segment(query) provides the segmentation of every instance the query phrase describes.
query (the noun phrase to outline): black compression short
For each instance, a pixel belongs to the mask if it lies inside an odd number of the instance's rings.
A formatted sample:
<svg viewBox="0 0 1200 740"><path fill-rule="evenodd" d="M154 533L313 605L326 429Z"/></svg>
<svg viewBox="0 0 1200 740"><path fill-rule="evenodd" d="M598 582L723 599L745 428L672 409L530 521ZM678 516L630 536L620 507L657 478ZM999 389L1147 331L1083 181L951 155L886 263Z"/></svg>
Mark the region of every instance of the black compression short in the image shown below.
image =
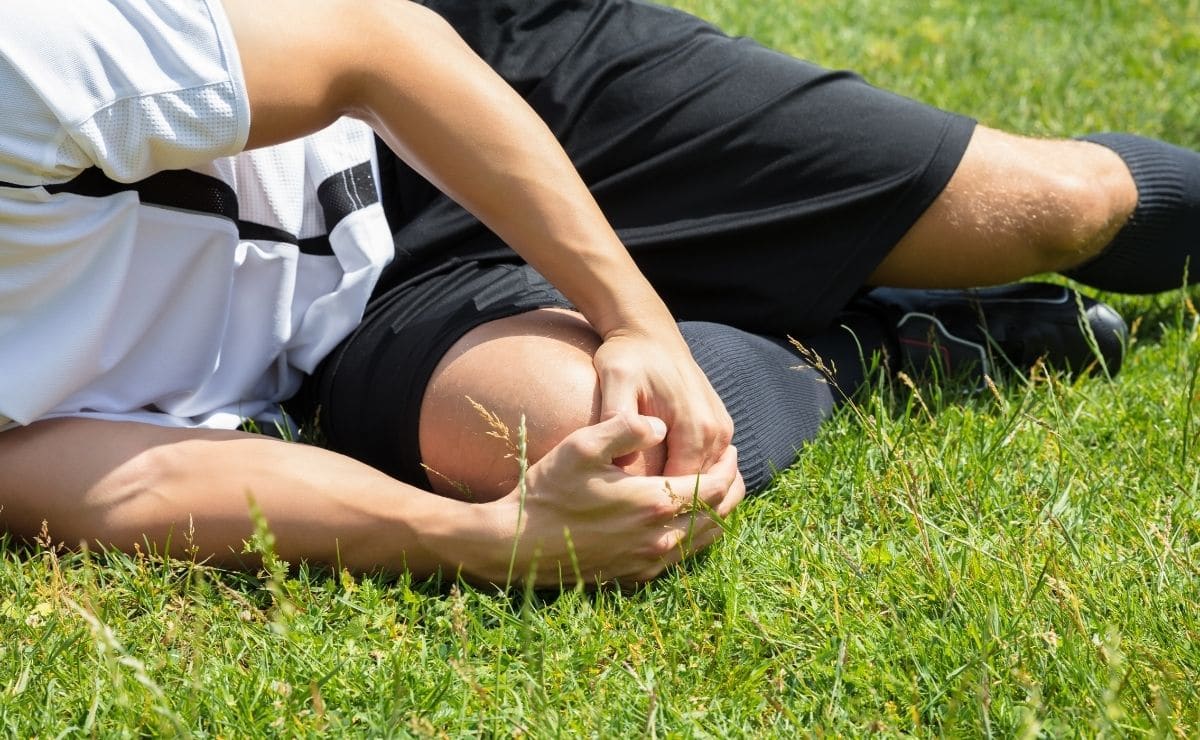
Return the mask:
<svg viewBox="0 0 1200 740"><path fill-rule="evenodd" d="M824 329L944 187L956 168L974 129L973 121L870 87L854 74L824 69L722 33L691 16L651 4L621 0L428 0L425 4L444 15L473 48L523 95L554 131L639 265L678 318L726 323L761 334L798 336ZM412 483L426 486L417 448L420 401L432 371L451 344L480 323L545 305L566 305L562 299L481 224L385 151L382 166L384 200L395 235L397 258L386 272L361 328L327 359L311 388L322 408L323 429L331 446Z"/></svg>

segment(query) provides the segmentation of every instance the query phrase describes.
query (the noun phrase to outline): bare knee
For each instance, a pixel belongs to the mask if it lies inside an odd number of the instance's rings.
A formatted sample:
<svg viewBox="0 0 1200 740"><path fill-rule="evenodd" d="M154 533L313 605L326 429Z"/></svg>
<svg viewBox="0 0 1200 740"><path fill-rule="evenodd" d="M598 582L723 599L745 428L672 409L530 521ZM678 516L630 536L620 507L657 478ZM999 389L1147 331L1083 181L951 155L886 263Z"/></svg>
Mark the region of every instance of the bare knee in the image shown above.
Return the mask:
<svg viewBox="0 0 1200 740"><path fill-rule="evenodd" d="M1114 237L1128 219L1136 205L1136 188L1124 163L1109 149L1087 142L1053 142L1062 153L1057 166L1047 168L1037 189L1042 201L1041 208L1035 203L1030 204L1032 216L1026 224L1031 245L1040 251L1043 271L1057 271L1076 266L1099 253Z"/></svg>
<svg viewBox="0 0 1200 740"><path fill-rule="evenodd" d="M439 363L426 390L421 409L420 430L421 456L435 492L482 502L510 493L518 481L520 449L524 448L527 462L531 465L573 431L598 421L600 404L599 386L591 358L601 340L578 314L551 309L543 309L491 322L476 328L459 340ZM662 471L666 451L658 448L619 462L629 472L652 474ZM519 429L523 418L525 431L523 446Z"/></svg>

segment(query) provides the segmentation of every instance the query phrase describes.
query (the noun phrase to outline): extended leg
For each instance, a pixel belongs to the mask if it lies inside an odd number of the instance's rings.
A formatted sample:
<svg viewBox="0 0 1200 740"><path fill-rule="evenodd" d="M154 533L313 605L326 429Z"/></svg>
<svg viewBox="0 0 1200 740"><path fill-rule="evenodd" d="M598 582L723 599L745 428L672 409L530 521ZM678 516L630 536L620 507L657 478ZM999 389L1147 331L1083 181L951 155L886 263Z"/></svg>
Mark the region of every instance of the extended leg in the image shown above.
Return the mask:
<svg viewBox="0 0 1200 740"><path fill-rule="evenodd" d="M1147 293L1180 287L1191 259L1200 253L1200 155L1156 141L1127 135L1098 135L1086 141L1030 139L979 127L945 190L871 275L872 284L914 287L959 287L1005 282L1037 273L1059 271L1095 287L1122 292Z"/></svg>
<svg viewBox="0 0 1200 740"><path fill-rule="evenodd" d="M953 177L938 198L869 277L870 284L904 287L963 287L1003 283L1038 273L1058 271L1076 266L1102 251L1132 214L1137 201L1137 188L1120 158L1110 150L1092 143L1029 139L978 126Z"/></svg>
<svg viewBox="0 0 1200 740"><path fill-rule="evenodd" d="M557 134L639 264L679 318L717 321L768 334L821 331L864 284L922 287L956 287L1001 283L1041 272L1060 271L1099 287L1123 290L1163 289L1180 285L1189 248L1185 234L1200 231L1195 204L1190 219L1146 218L1156 208L1144 200L1159 176L1140 164L1149 158L1110 141L1048 141L1005 134L871 87L846 72L827 70L721 34L697 19L647 4L500 0L487 5L430 0L480 54L524 95ZM402 168L390 180L398 242L416 270L445 255L501 257L507 250ZM1117 248L1132 224L1171 221L1176 234L1166 254ZM1152 276L1135 281L1127 259L1105 270L1110 279L1077 268L1107 250L1105 261L1121 252ZM409 267L399 262L392 269L402 278Z"/></svg>

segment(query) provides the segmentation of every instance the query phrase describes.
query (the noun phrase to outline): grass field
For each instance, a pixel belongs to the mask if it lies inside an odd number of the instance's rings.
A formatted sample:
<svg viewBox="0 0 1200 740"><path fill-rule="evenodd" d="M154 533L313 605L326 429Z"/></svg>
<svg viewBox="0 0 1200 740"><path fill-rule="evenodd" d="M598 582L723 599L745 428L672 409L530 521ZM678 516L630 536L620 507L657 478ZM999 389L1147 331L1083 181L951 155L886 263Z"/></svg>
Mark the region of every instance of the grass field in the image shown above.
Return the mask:
<svg viewBox="0 0 1200 740"><path fill-rule="evenodd" d="M69 554L0 540L0 735L55 737L177 734L203 736L390 735L670 736L791 735L1199 736L1200 726L1200 340L1194 292L1135 299L1112 297L1136 328L1126 368L1115 382L1040 377L977 395L926 387L919 395L886 384L838 417L770 491L741 507L725 539L705 556L636 593L503 594L462 586L273 567L248 575L146 556ZM1200 148L1200 0L842 0L677 0L677 5L798 55L861 71L873 82L1017 131L1052 136L1107 129L1134 130Z"/></svg>

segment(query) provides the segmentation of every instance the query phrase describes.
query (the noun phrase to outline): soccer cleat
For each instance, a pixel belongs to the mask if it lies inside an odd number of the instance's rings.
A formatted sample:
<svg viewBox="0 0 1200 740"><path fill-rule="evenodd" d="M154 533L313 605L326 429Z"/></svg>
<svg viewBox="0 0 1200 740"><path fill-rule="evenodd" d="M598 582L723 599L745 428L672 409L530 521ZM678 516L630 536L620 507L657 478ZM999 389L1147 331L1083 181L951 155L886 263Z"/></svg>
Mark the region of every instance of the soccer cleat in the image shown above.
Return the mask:
<svg viewBox="0 0 1200 740"><path fill-rule="evenodd" d="M1013 371L1024 373L1041 360L1048 368L1072 373L1101 372L1113 377L1120 369L1129 332L1120 315L1109 306L1063 286L1044 283L1018 283L988 288L964 290L914 290L879 288L868 293L864 302L884 311L895 329L901 364L905 370L945 377L964 377L978 372L995 378Z"/></svg>

